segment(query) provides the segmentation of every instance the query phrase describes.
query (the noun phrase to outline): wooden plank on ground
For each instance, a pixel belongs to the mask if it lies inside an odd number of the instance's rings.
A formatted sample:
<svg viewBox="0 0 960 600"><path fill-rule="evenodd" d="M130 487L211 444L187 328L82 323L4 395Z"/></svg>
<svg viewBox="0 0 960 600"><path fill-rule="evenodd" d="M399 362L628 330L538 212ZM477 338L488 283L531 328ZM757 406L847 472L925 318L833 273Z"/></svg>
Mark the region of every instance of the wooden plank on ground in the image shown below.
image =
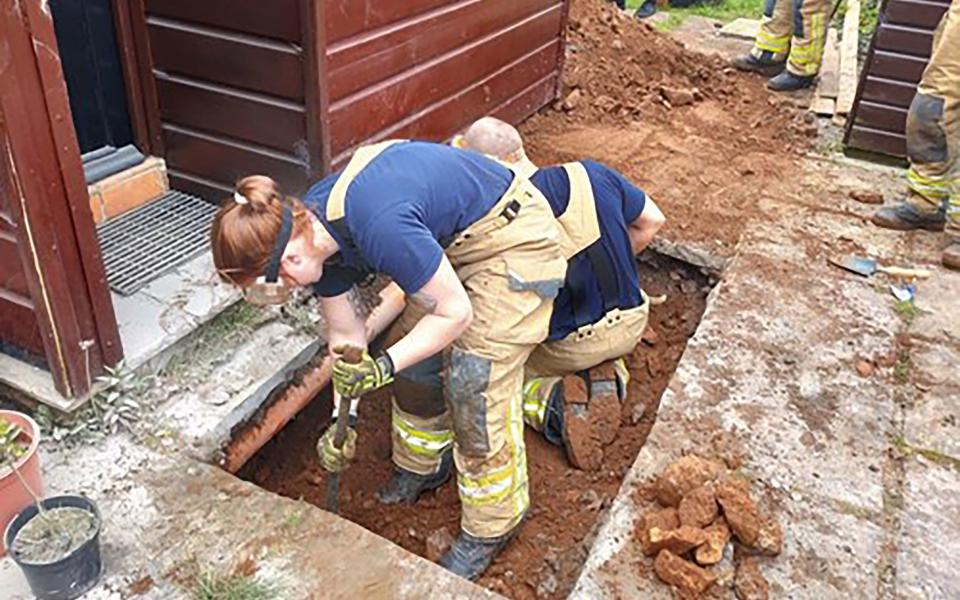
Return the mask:
<svg viewBox="0 0 960 600"><path fill-rule="evenodd" d="M857 74L858 68L859 30L860 0L847 0L847 9L844 21L840 52L840 73L836 112L842 115L848 114L852 109L855 97L858 80Z"/></svg>
<svg viewBox="0 0 960 600"><path fill-rule="evenodd" d="M761 23L758 19L741 18L736 19L722 27L718 32L720 36L747 39L751 41L755 39Z"/></svg>
<svg viewBox="0 0 960 600"><path fill-rule="evenodd" d="M836 99L818 96L813 99L810 107L810 111L819 116L828 117L833 117L835 113Z"/></svg>
<svg viewBox="0 0 960 600"><path fill-rule="evenodd" d="M830 27L827 33L822 63L819 76L819 83L817 93L819 97L824 98L837 99L839 88L840 56L838 46L838 33L837 29Z"/></svg>

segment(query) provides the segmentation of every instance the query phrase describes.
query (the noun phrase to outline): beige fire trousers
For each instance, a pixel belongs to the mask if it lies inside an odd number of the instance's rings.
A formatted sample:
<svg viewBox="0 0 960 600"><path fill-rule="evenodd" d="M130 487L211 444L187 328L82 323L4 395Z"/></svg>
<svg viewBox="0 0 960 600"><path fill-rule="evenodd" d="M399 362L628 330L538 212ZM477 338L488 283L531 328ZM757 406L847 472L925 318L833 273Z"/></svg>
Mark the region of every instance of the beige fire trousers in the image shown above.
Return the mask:
<svg viewBox="0 0 960 600"><path fill-rule="evenodd" d="M564 376L592 368L609 361L614 361L617 377L625 390L630 377L623 357L631 353L640 340L646 327L649 315L649 302L645 301L641 306L626 310L614 309L596 323L584 326L562 339L542 344L532 353L526 365L523 404L525 422L540 432L543 428L548 403L553 391Z"/></svg>
<svg viewBox="0 0 960 600"><path fill-rule="evenodd" d="M909 190L908 201L923 212L945 211L947 236L960 239L960 116L960 0L953 0L948 10L943 16L934 36L931 59L926 67L909 111L907 121L907 151L910 162L907 178Z"/></svg>
<svg viewBox="0 0 960 600"><path fill-rule="evenodd" d="M787 70L795 75L802 76L814 76L819 72L824 48L827 23L832 7L832 0L766 0L762 23L751 52L754 57L761 58L764 52L770 52L774 61L787 61Z"/></svg>
<svg viewBox="0 0 960 600"><path fill-rule="evenodd" d="M560 249L560 229L545 198L527 179L517 177L510 189L488 215L467 229L445 251L471 301L474 317L471 326L443 353L397 374L392 417L393 461L400 468L423 475L437 472L443 454L452 446L458 473L458 488L462 506L461 530L479 538L495 538L510 532L520 522L530 503L523 432L522 395L525 363L533 350L547 337L552 304L566 272L566 261ZM407 333L425 313L412 301L398 322L396 335Z"/></svg>

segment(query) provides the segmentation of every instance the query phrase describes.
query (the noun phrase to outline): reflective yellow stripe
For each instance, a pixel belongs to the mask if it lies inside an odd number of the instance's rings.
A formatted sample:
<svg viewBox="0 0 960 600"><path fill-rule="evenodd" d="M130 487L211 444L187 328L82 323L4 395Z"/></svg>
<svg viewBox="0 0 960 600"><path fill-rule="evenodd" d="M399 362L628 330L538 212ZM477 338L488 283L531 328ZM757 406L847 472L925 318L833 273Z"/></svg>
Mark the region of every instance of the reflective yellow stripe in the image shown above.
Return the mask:
<svg viewBox="0 0 960 600"><path fill-rule="evenodd" d="M587 171L581 163L569 163L562 166L568 176L570 184L570 196L566 209L557 219L565 235L561 238L561 249L566 259L571 258L600 239L600 230L595 199Z"/></svg>
<svg viewBox="0 0 960 600"><path fill-rule="evenodd" d="M361 147L356 151L334 186L328 198L326 210L326 217L328 221L335 221L345 216L345 207L346 195L349 185L362 170L380 154L389 147L405 140L388 140L375 144Z"/></svg>
<svg viewBox="0 0 960 600"><path fill-rule="evenodd" d="M392 420L393 429L398 435L401 441L410 451L422 456L433 457L439 456L451 446L453 441L453 433L449 431L441 432L424 431L405 421L399 415L394 414Z"/></svg>
<svg viewBox="0 0 960 600"><path fill-rule="evenodd" d="M758 33L755 42L757 48L775 53L780 53L784 52L789 48L790 36L776 36L766 33L761 29Z"/></svg>
<svg viewBox="0 0 960 600"><path fill-rule="evenodd" d="M544 380L538 377L527 382L524 387L523 394L523 410L525 418L536 428L542 428L547 403L547 399L540 396L539 392Z"/></svg>
<svg viewBox="0 0 960 600"><path fill-rule="evenodd" d="M930 198L940 200L947 198L950 194L950 182L942 178L932 178L922 175L912 168L907 173L908 184L911 189L924 196Z"/></svg>

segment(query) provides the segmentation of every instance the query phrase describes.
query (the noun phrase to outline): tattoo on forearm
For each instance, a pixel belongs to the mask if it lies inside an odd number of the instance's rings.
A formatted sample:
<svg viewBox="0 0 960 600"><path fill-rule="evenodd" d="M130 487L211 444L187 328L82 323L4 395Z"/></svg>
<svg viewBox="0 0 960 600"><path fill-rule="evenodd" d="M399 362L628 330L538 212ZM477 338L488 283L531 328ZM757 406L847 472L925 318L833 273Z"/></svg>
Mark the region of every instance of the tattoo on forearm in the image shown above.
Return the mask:
<svg viewBox="0 0 960 600"><path fill-rule="evenodd" d="M416 303L425 309L430 313L434 313L438 305L438 301L432 296L422 291L416 293L411 295L410 298Z"/></svg>

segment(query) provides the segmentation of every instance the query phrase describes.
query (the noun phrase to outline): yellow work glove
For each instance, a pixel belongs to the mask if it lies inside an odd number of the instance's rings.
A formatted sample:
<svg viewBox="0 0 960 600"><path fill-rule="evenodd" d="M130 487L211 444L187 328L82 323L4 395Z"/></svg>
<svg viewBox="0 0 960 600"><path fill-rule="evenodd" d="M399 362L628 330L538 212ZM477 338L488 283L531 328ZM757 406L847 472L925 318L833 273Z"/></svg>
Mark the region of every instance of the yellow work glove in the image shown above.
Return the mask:
<svg viewBox="0 0 960 600"><path fill-rule="evenodd" d="M394 369L392 361L385 352L373 357L364 349L359 362L348 362L342 355L334 361L332 378L335 390L344 398L357 398L364 394L378 389L391 383L394 378ZM341 354L342 348L334 348L334 353Z"/></svg>
<svg viewBox="0 0 960 600"><path fill-rule="evenodd" d="M317 442L317 450L321 464L325 470L331 473L339 473L347 467L355 455L356 449L357 432L353 428L348 426L347 434L342 447L338 450L334 445L334 440L336 428L336 423L332 423Z"/></svg>

